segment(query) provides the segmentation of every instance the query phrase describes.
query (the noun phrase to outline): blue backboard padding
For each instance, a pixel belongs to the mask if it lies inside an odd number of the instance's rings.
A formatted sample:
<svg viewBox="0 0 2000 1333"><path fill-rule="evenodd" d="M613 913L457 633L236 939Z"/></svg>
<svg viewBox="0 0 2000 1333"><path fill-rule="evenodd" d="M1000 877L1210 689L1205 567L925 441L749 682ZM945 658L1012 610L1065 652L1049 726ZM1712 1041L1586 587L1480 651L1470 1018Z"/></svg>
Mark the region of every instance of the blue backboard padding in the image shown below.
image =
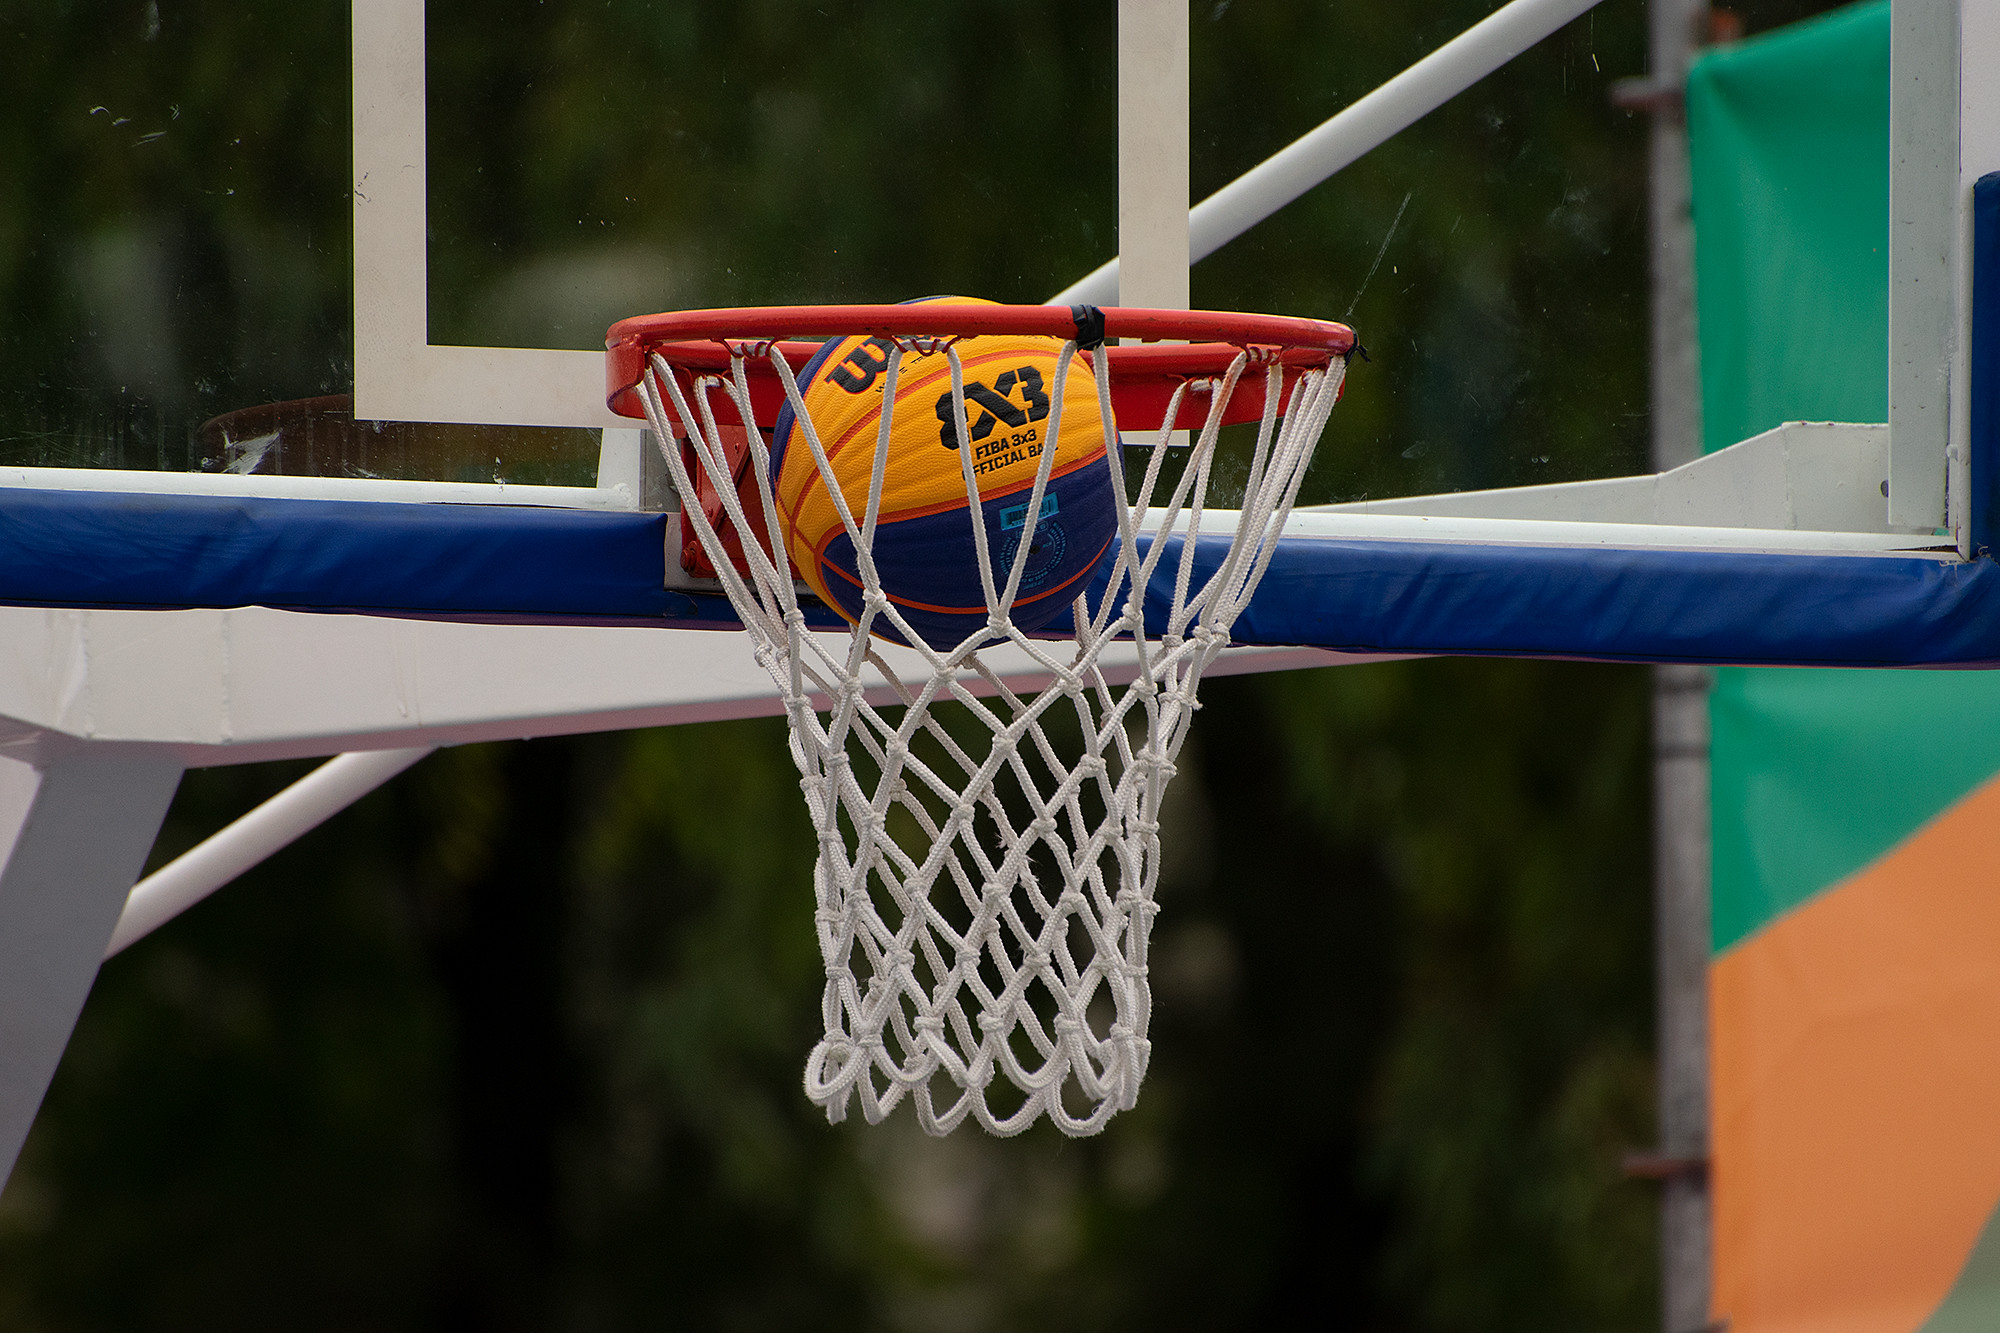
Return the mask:
<svg viewBox="0 0 2000 1333"><path fill-rule="evenodd" d="M1913 557L1837 556L1297 538L1283 543L1233 637L1240 643L1315 646L1357 651L1824 665L1984 665L2000 663L2000 565ZM664 588L665 518L658 514L495 506L146 495L0 488L0 604L167 608L245 606L551 622L728 623L733 617L720 597L687 597ZM1170 551L1149 587L1149 619L1158 631L1176 574ZM1226 538L1205 536L1196 547L1199 580L1226 551ZM815 623L839 623L815 606Z"/></svg>
<svg viewBox="0 0 2000 1333"><path fill-rule="evenodd" d="M1994 401L2000 389L2000 172L1977 180L1973 192L1973 261L1969 371L1969 416L1970 526L1974 550L1992 551L2000 536L2000 470L2000 404Z"/></svg>
<svg viewBox="0 0 2000 1333"><path fill-rule="evenodd" d="M0 603L87 606L162 607L274 606L308 609L562 618L658 617L675 601L663 586L665 518L659 514L500 506L392 503L0 489Z"/></svg>
<svg viewBox="0 0 2000 1333"><path fill-rule="evenodd" d="M1975 665L2000 663L2000 565L1985 559L1962 563L1924 558L1497 545L1301 538L1282 545L1232 637L1243 643L1301 644L1353 651L1571 657L1611 660L1812 665ZM1171 552L1149 586L1149 620L1158 620L1172 594ZM1196 565L1206 570L1226 549L1226 538L1201 538Z"/></svg>

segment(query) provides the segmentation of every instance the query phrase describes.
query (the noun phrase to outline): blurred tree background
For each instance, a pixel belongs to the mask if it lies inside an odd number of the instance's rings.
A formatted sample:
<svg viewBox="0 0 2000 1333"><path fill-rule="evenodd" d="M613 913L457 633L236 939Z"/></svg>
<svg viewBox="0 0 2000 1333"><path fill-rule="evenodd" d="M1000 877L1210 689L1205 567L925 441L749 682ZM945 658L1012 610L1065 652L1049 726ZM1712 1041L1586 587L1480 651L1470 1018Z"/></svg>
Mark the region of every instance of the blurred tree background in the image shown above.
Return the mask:
<svg viewBox="0 0 2000 1333"><path fill-rule="evenodd" d="M444 751L105 967L0 1212L0 1326L30 1330L823 1328L972 1330L1256 1327L1283 1316L1345 1329L1644 1329L1656 1323L1653 1194L1616 1170L1652 1134L1647 679L1636 667L1425 660L1213 681L1174 793L1155 954L1156 1059L1141 1103L1095 1140L923 1138L905 1112L883 1127L825 1125L799 1091L821 983L810 918L811 841L777 720ZM429 17L433 340L589 347L616 316L666 306L968 294L1038 301L1114 251L1113 7L1030 0L931 6L432 0ZM350 373L347 5L68 2L1 7L0 196L0 459L191 467L190 429L214 411L344 388ZM1611 0L1194 270L1195 304L1349 318L1369 346L1308 483L1308 502L1608 475L1643 469L1647 426L1644 125L1609 106L1609 82L1644 70L1643 6ZM1194 194L1208 193L1495 7L1489 0L1428 0L1391 11L1355 0L1193 0ZM306 770L268 764L189 774L154 857L161 863ZM1828 7L1813 0L1748 0L1751 32Z"/></svg>

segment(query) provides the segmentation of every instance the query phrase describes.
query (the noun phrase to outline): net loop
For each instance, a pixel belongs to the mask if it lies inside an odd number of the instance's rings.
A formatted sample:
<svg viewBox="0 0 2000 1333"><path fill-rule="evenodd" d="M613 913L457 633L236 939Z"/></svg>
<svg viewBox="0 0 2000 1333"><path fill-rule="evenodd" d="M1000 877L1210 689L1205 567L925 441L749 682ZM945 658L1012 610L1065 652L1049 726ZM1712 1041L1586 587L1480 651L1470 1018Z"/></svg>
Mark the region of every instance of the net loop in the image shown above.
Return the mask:
<svg viewBox="0 0 2000 1333"><path fill-rule="evenodd" d="M875 556L903 355L944 358L962 485L973 515L981 512L968 423L964 333L895 336L882 373L882 413L866 484L842 490L785 348L776 339L715 339L728 353L728 370L678 368L653 348L633 388L679 496L694 497L704 479L720 501L717 521L689 502L681 510L780 694L818 850L813 921L824 965L823 1034L804 1064L804 1092L837 1123L853 1108L876 1123L908 1099L927 1133L946 1134L969 1119L996 1136L1020 1133L1044 1118L1066 1135L1089 1135L1135 1103L1151 1056L1148 951L1160 866L1160 809L1197 704L1198 686L1268 567L1346 370L1344 356L1288 366L1282 346L1239 342L1226 367L1174 381L1157 428L1122 440L1116 429L1103 311L1083 310L1055 353L1044 438L1060 440L1072 380L1095 391L1117 524L1108 553L1059 640L1027 634L1013 621L1058 450L1041 450L1012 546L990 544L984 521L969 523L984 615L958 644L929 646L884 585ZM860 577L857 623L842 635L810 631L790 566L769 441L755 428L754 364L796 423L789 444L817 468ZM1225 443L1222 425L1240 390L1263 398L1251 439ZM1227 449L1241 475L1241 497L1219 495L1217 461ZM1203 421L1188 446L1175 435L1197 403ZM891 655L877 636L886 629L910 646ZM742 535L740 555L723 542L724 530Z"/></svg>

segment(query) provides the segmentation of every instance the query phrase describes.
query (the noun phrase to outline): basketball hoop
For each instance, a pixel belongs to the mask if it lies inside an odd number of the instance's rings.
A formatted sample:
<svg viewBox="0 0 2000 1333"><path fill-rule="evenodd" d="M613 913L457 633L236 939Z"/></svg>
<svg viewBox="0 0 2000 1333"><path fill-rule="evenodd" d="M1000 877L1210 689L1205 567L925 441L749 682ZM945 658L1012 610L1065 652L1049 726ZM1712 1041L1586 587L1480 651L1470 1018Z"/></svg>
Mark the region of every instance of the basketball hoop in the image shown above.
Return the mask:
<svg viewBox="0 0 2000 1333"><path fill-rule="evenodd" d="M818 836L816 924L825 968L824 1035L806 1062L805 1091L837 1123L855 1100L872 1124L909 1096L927 1133L946 1134L969 1116L994 1135L1018 1134L1044 1114L1066 1135L1090 1135L1134 1102L1150 1056L1147 950L1160 857L1159 808L1195 707L1197 688L1267 567L1342 381L1355 336L1343 325L1299 318L1091 307L912 304L691 311L625 320L608 333L607 387L614 410L648 421L682 501L689 570L717 578L782 696L807 805ZM984 618L946 647L879 573L884 462L900 408L899 376L922 373L943 386L927 429L961 473ZM1097 401L1071 405L1073 420L1102 419L1102 453L1091 453L1115 500L1115 531L1059 620L1030 633L1013 622L1037 531L1059 534L1049 503L1067 387L1079 367ZM968 424L966 358L999 337L1047 339L1046 443L990 534ZM807 630L786 514L774 491L772 430L786 412L791 451L806 447L856 564L850 632L839 647ZM808 402L821 344L788 340L811 337L872 339L882 366L880 426L848 440L872 471L844 493ZM1239 509L1210 505L1223 426L1255 422ZM1016 693L980 654L1005 644L1023 652L1049 681L1037 694ZM907 644L924 663L915 686L884 659L883 637ZM1136 676L1120 687L1107 675L1106 651L1137 651ZM1109 347L1119 337L1186 342ZM1176 430L1198 431L1189 448L1171 449Z"/></svg>

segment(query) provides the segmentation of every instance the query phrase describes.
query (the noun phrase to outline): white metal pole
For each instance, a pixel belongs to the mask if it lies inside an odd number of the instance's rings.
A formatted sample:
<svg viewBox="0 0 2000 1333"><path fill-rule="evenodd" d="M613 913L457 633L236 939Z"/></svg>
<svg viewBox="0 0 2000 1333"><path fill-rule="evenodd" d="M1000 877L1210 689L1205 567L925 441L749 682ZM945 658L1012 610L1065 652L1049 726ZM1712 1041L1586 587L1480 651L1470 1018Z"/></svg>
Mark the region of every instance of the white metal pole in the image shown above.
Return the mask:
<svg viewBox="0 0 2000 1333"><path fill-rule="evenodd" d="M1957 0L1892 0L1890 54L1890 169L1888 422L1890 426L1889 521L1901 527L1945 526L1951 519L1947 504L1952 384L1959 289L1957 232L1961 192L1960 6Z"/></svg>
<svg viewBox="0 0 2000 1333"><path fill-rule="evenodd" d="M1188 0L1118 0L1118 170L1120 271L1117 278L1117 304L1129 307L1187 309L1190 303L1189 198L1189 37ZM1188 431L1175 431L1170 441L1176 448L1189 445Z"/></svg>
<svg viewBox="0 0 2000 1333"><path fill-rule="evenodd" d="M1189 214L1190 262L1200 260L1599 3L1595 0L1514 0L1195 206ZM1119 260L1115 258L1049 300L1051 304L1110 303L1119 299Z"/></svg>
<svg viewBox="0 0 2000 1333"><path fill-rule="evenodd" d="M1185 310L1189 303L1189 129L1188 0L1118 0L1118 241L1122 264L1115 298L1120 305Z"/></svg>
<svg viewBox="0 0 2000 1333"><path fill-rule="evenodd" d="M97 972L106 936L160 826L183 769L168 749L88 743L64 749L43 768L0 755L0 1185L10 1173Z"/></svg>
<svg viewBox="0 0 2000 1333"><path fill-rule="evenodd" d="M232 823L133 887L104 954L108 959L433 752L435 746L341 754Z"/></svg>

